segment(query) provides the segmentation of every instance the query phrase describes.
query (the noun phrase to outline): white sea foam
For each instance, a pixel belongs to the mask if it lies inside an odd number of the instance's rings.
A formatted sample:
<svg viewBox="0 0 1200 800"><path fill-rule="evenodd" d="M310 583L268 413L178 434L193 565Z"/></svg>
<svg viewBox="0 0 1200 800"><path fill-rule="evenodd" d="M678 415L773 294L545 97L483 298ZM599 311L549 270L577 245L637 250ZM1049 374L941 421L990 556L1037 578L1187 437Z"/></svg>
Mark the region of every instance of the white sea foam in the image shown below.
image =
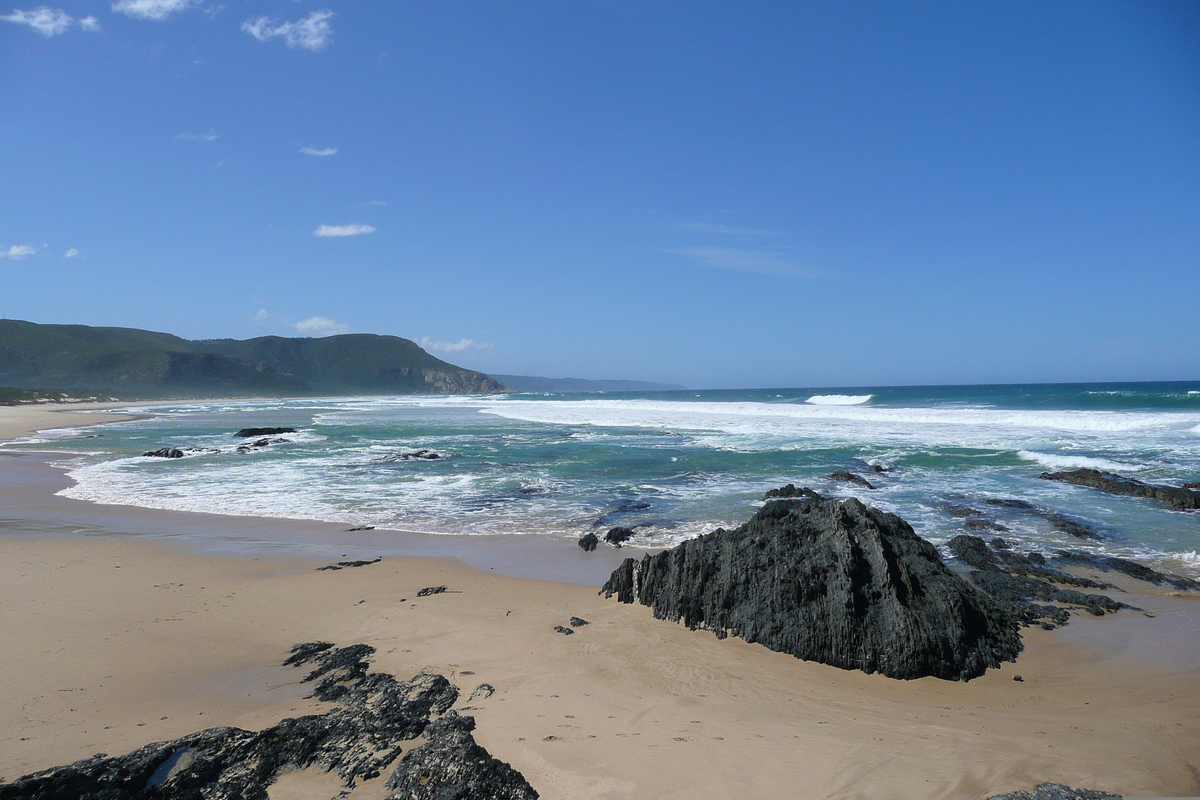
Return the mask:
<svg viewBox="0 0 1200 800"><path fill-rule="evenodd" d="M1200 390L1189 390L1186 394L1193 395L1200 395Z"/></svg>
<svg viewBox="0 0 1200 800"><path fill-rule="evenodd" d="M815 395L808 398L805 402L814 405L830 405L835 406L858 405L866 403L872 399L873 395Z"/></svg>
<svg viewBox="0 0 1200 800"><path fill-rule="evenodd" d="M1060 455L1043 453L1025 450L1018 450L1017 455L1022 459L1032 461L1053 469L1077 469L1084 468L1116 472L1125 472L1146 469L1143 465L1124 463L1102 458L1082 456Z"/></svg>

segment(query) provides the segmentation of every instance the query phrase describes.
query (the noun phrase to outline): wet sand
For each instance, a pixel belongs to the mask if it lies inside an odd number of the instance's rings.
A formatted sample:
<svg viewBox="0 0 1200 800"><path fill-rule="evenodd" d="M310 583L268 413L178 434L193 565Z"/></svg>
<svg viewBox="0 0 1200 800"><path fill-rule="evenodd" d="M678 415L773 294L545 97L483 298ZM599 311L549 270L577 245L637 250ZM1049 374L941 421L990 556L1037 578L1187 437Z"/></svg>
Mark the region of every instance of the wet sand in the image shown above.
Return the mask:
<svg viewBox="0 0 1200 800"><path fill-rule="evenodd" d="M1060 631L1025 630L1026 652L1015 662L968 683L894 680L835 669L653 619L648 609L598 598L595 587L627 551L584 554L568 542L561 551L495 537L426 537L379 532L380 563L337 571L315 571L334 560L372 556L371 544L327 543L344 529L320 523L214 516L95 505L52 496L67 479L36 455L0 460L0 682L0 776L6 779L101 752L115 754L215 725L261 728L320 706L303 698L302 674L279 666L293 643L314 640L375 645L374 668L405 678L425 669L443 673L464 691L458 706L476 717L479 744L520 770L544 798L777 798L985 797L1049 780L1138 796L1200 795L1200 600L1155 593L1121 597L1155 616L1127 610L1100 620L1077 615ZM301 774L280 783L272 798L331 797L337 788L322 776ZM552 631L572 615L591 621L568 637ZM466 699L484 681L498 689L486 702ZM379 780L356 789L353 798L380 797ZM418 599L417 589L446 584L452 592Z"/></svg>

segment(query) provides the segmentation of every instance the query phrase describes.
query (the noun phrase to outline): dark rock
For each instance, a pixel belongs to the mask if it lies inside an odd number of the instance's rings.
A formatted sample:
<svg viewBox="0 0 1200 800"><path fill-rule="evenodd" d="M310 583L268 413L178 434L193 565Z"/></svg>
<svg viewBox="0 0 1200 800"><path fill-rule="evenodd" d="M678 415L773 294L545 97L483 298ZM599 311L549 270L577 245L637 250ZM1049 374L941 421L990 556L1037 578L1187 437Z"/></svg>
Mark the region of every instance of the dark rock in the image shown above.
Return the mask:
<svg viewBox="0 0 1200 800"><path fill-rule="evenodd" d="M1027 612L1030 600L1039 600L1062 603L1083 608L1095 616L1102 616L1106 613L1117 611L1128 606L1104 595L1087 594L1071 589L1062 589L1044 580L1029 576L1018 575L996 570L978 570L971 573L971 577L980 588L996 600L1006 605L1015 613L1029 620Z"/></svg>
<svg viewBox="0 0 1200 800"><path fill-rule="evenodd" d="M1040 512L1041 516L1050 522L1053 527L1057 530L1075 537L1085 539L1100 539L1101 537L1085 523L1071 519L1056 512Z"/></svg>
<svg viewBox="0 0 1200 800"><path fill-rule="evenodd" d="M493 696L495 692L495 688L491 685L486 683L482 683L472 692L468 699L469 702L481 699L487 699Z"/></svg>
<svg viewBox="0 0 1200 800"><path fill-rule="evenodd" d="M435 586L424 588L418 591L416 595L418 597L425 597L444 593L448 590L446 586Z"/></svg>
<svg viewBox="0 0 1200 800"><path fill-rule="evenodd" d="M904 520L853 500L805 500L771 500L748 522L732 532L720 529L639 561L628 558L603 587L603 595L650 606L657 618L683 622L691 629L711 629L720 639L730 634L803 659L905 679L930 676L967 681L1021 652L1017 617L946 568L932 545L917 536Z"/></svg>
<svg viewBox="0 0 1200 800"><path fill-rule="evenodd" d="M401 755L401 743L426 734L427 741L441 735L430 723L431 715L447 713L459 694L444 676L422 673L405 682L381 673L368 674L366 660L375 650L363 644L339 649L324 641L297 645L286 663L293 666L313 665L306 682L321 680L312 696L338 704L327 713L284 720L258 733L229 727L213 728L170 741L151 744L120 757L98 756L26 776L0 788L0 799L56 800L60 798L89 798L93 800L268 800L268 788L282 772L316 767L339 774L347 788L377 777ZM437 780L448 781L456 772L448 766L432 768ZM473 755L481 760L487 755L480 750Z"/></svg>
<svg viewBox="0 0 1200 800"><path fill-rule="evenodd" d="M1042 473L1039 477L1043 479L1064 482L1097 489L1111 494L1153 499L1180 511L1190 511L1200 509L1200 493L1197 489L1149 484L1134 479L1092 469L1077 469L1079 470L1051 473Z"/></svg>
<svg viewBox="0 0 1200 800"><path fill-rule="evenodd" d="M593 527L602 527L606 525L615 517L633 512L644 510L651 508L651 504L647 502L639 500L631 500L623 503L617 508L601 517L593 523Z"/></svg>
<svg viewBox="0 0 1200 800"><path fill-rule="evenodd" d="M376 526L359 526L348 529L347 528L347 532L352 532L367 531L374 530Z"/></svg>
<svg viewBox="0 0 1200 800"><path fill-rule="evenodd" d="M593 532L589 532L579 539L578 544L580 548L587 552L593 551L598 547L599 539Z"/></svg>
<svg viewBox="0 0 1200 800"><path fill-rule="evenodd" d="M941 505L943 510L953 517L962 518L977 518L983 516L983 512L971 507L950 503L945 503Z"/></svg>
<svg viewBox="0 0 1200 800"><path fill-rule="evenodd" d="M991 540L990 545L997 550L1006 550L1010 549L1010 545L1002 538L996 537Z"/></svg>
<svg viewBox="0 0 1200 800"><path fill-rule="evenodd" d="M1183 483L1181 488L1195 490L1200 490L1200 482L1191 482L1187 483Z"/></svg>
<svg viewBox="0 0 1200 800"><path fill-rule="evenodd" d="M573 629L560 625L553 628L555 632L565 635L571 635L575 632Z"/></svg>
<svg viewBox="0 0 1200 800"><path fill-rule="evenodd" d="M620 548L624 542L631 538L635 534L632 529L625 527L613 527L604 535L604 541L618 548Z"/></svg>
<svg viewBox="0 0 1200 800"><path fill-rule="evenodd" d="M450 711L427 727L425 743L407 753L387 780L388 800L526 800L535 800L540 796L518 772L509 765L493 757L473 740L474 719Z"/></svg>
<svg viewBox="0 0 1200 800"><path fill-rule="evenodd" d="M836 471L828 476L831 480L850 483L868 489L874 489L875 487L863 477L847 471Z"/></svg>
<svg viewBox="0 0 1200 800"><path fill-rule="evenodd" d="M585 626L590 624L590 622L586 620L576 616L572 616L569 621L569 624L573 627L580 627Z"/></svg>
<svg viewBox="0 0 1200 800"><path fill-rule="evenodd" d="M318 571L334 571L346 568L354 568L382 562L382 556L372 560L357 560L337 562L336 564L324 566L316 569Z"/></svg>
<svg viewBox="0 0 1200 800"><path fill-rule="evenodd" d="M233 435L240 438L252 438L264 436L270 436L285 433L295 433L297 429L290 427L254 427L241 429Z"/></svg>
<svg viewBox="0 0 1200 800"><path fill-rule="evenodd" d="M168 458L173 459L181 458L184 456L184 452L175 448L165 447L155 451L150 451L143 454L144 457Z"/></svg>
<svg viewBox="0 0 1200 800"><path fill-rule="evenodd" d="M947 546L950 551L961 560L971 566L979 569L990 570L998 569L1000 565L997 558L979 537L968 535L958 535L948 541Z"/></svg>
<svg viewBox="0 0 1200 800"><path fill-rule="evenodd" d="M991 505L1022 510L1035 510L1036 506L1026 501L1016 499L994 498L988 498L985 502Z"/></svg>
<svg viewBox="0 0 1200 800"><path fill-rule="evenodd" d="M1012 679L1016 682L1023 682L1024 680L1022 676L1020 675L1014 675Z"/></svg>
<svg viewBox="0 0 1200 800"><path fill-rule="evenodd" d="M1200 590L1200 582L1185 577L1163 573L1133 561L1109 556L1095 556L1079 552L1058 550L1056 554L1056 560L1068 563L1084 564L1105 571L1114 571L1142 581L1160 585L1165 583L1182 590Z"/></svg>
<svg viewBox="0 0 1200 800"><path fill-rule="evenodd" d="M868 465L872 472L879 473L887 473L888 469L878 464L872 464Z"/></svg>
<svg viewBox="0 0 1200 800"><path fill-rule="evenodd" d="M994 521L983 518L970 518L965 520L963 524L966 529L972 531L981 531L1004 532L1009 530L1008 527Z"/></svg>
<svg viewBox="0 0 1200 800"><path fill-rule="evenodd" d="M1073 789L1061 784L1047 782L1039 785L1031 791L1019 791L991 796L986 800L1121 800L1121 796L1101 791L1084 789Z"/></svg>
<svg viewBox="0 0 1200 800"><path fill-rule="evenodd" d="M806 498L816 500L825 500L823 496L812 490L807 488L798 488L793 484L790 483L783 487L770 489L763 496L763 501L779 498L783 499L798 498Z"/></svg>
<svg viewBox="0 0 1200 800"><path fill-rule="evenodd" d="M402 452L374 459L374 463L391 463L405 461L423 461L440 460L446 457L432 450L426 449L418 449L420 450Z"/></svg>

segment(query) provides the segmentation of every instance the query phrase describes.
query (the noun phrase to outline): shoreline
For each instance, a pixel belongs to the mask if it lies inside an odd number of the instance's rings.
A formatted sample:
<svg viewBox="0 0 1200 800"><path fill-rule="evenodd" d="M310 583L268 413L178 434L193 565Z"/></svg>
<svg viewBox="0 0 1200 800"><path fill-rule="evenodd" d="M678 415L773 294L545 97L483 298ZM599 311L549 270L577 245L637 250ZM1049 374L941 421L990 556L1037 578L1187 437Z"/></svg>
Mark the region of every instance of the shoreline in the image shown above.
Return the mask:
<svg viewBox="0 0 1200 800"><path fill-rule="evenodd" d="M261 730L287 716L320 711L295 672L279 665L294 642L315 640L376 646L371 668L405 679L424 669L441 672L464 691L457 706L478 719L476 738L493 756L510 763L545 797L985 797L1050 781L1135 795L1188 795L1200 791L1192 754L1200 749L1200 599L1138 593L1136 600L1154 619L1128 609L1104 620L1078 617L1058 632L1024 629L1025 653L973 682L899 681L803 661L747 643L653 619L648 608L598 598L595 555L623 559L631 550L584 554L570 541L559 554L536 556L546 542L483 542L491 537L404 536L404 552L360 568L316 572L349 550L316 548L343 525L97 505L52 494L67 478L41 455L10 453L0 464L0 581L0 634L10 643L0 661L0 776L5 780L101 752L116 754L220 724ZM331 796L326 776L297 775L286 797ZM547 566L588 565L575 583L513 576L506 570L547 575ZM591 622L568 637L553 631L572 615ZM249 547L196 546L216 532ZM487 702L466 700L480 682L498 691ZM416 589L443 583L453 591L418 600ZM378 786L361 785L351 798L378 797ZM309 552L292 541L304 535Z"/></svg>

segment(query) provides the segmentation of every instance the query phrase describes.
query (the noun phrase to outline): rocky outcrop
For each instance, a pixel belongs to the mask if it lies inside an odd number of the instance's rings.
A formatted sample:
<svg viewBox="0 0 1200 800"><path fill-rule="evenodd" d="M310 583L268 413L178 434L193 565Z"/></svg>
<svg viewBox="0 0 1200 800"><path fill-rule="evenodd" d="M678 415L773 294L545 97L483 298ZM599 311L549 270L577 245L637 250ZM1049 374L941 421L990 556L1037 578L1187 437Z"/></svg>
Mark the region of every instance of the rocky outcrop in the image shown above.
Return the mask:
<svg viewBox="0 0 1200 800"><path fill-rule="evenodd" d="M518 772L509 765L493 757L473 740L474 718L450 711L428 726L425 743L406 754L385 784L390 791L389 800L497 800L535 800L540 796Z"/></svg>
<svg viewBox="0 0 1200 800"><path fill-rule="evenodd" d="M928 676L965 681L1017 656L1021 649L1016 616L945 567L933 546L917 536L905 521L851 499L842 501L807 498L768 501L749 522L732 531L720 529L653 556L626 560L606 582L601 593L627 603L636 602L652 607L655 617L713 631L720 639L731 634L807 660L904 679Z"/></svg>
<svg viewBox="0 0 1200 800"><path fill-rule="evenodd" d="M1068 564L1081 564L1105 571L1114 571L1135 579L1159 585L1167 584L1179 590L1200 590L1200 582L1184 577L1160 572L1137 562L1110 556L1098 556L1072 551L1057 550L1055 554L1056 560Z"/></svg>
<svg viewBox="0 0 1200 800"><path fill-rule="evenodd" d="M410 751L387 782L395 790L388 798L537 798L537 794L513 768L494 759L470 737L474 722L449 710L459 693L442 675L423 673L405 682L383 673L368 673L368 660L375 648L362 644L338 649L326 641L296 645L285 664L312 668L303 681L315 684L312 697L337 704L329 713L284 720L266 730L255 732L229 727L213 728L170 741L155 743L118 758L101 755L20 778L0 788L1 800L57 800L61 798L91 798L107 800L268 800L268 787L285 771L319 768L339 775L347 788L380 776L401 754L401 744L424 735L425 744Z"/></svg>
<svg viewBox="0 0 1200 800"><path fill-rule="evenodd" d="M782 487L771 489L765 492L762 499L765 501L775 499L806 498L819 501L827 498L810 489L805 487L798 488L793 484L790 483Z"/></svg>
<svg viewBox="0 0 1200 800"><path fill-rule="evenodd" d="M1042 473L1039 477L1043 479L1063 482L1098 489L1110 494L1152 499L1163 503L1178 511L1191 511L1200 509L1200 491L1190 488L1148 484L1134 479L1092 469L1080 469L1071 471L1051 473Z"/></svg>
<svg viewBox="0 0 1200 800"><path fill-rule="evenodd" d="M586 552L591 552L597 549L599 539L594 532L589 532L578 540L578 546Z"/></svg>
<svg viewBox="0 0 1200 800"><path fill-rule="evenodd" d="M856 474L846 471L837 471L827 476L832 480L841 482L845 482L868 489L876 488L868 481L864 478Z"/></svg>
<svg viewBox="0 0 1200 800"><path fill-rule="evenodd" d="M1054 529L1072 536L1083 539L1098 539L1103 538L1087 523L1066 516L1058 512L1045 509L1023 500L1004 498L989 498L985 502L990 505L1012 511L1038 516L1049 522ZM1005 526L989 521L980 521L968 520L966 527L970 530L1005 530Z"/></svg>
<svg viewBox="0 0 1200 800"><path fill-rule="evenodd" d="M978 536L958 535L947 543L948 549L964 563L976 569L970 573L973 581L998 602L1006 606L1027 625L1037 624L1048 629L1066 624L1071 612L1057 606L1047 606L1042 603L1051 602L1081 608L1098 617L1129 606L1104 595L1079 592L1077 588L1112 589L1116 587L1087 578L1076 576L1048 566L1046 558L1038 553L1020 554L1004 546L991 549Z"/></svg>
<svg viewBox="0 0 1200 800"><path fill-rule="evenodd" d="M184 452L175 448L164 447L154 451L144 452L143 457L150 457L175 459L184 457Z"/></svg>
<svg viewBox="0 0 1200 800"><path fill-rule="evenodd" d="M625 527L613 527L607 531L604 537L604 541L618 548L622 547L623 543L633 537L634 532L631 528Z"/></svg>
<svg viewBox="0 0 1200 800"><path fill-rule="evenodd" d="M397 453L375 459L373 459L373 463L389 463L409 461L425 461L440 460L446 457L434 451L427 449L419 449L414 451L409 451Z"/></svg>
<svg viewBox="0 0 1200 800"><path fill-rule="evenodd" d="M382 557L378 557L372 560L355 560L338 562L334 564L324 566L317 568L317 571L336 571L348 568L355 568L382 562Z"/></svg>
<svg viewBox="0 0 1200 800"><path fill-rule="evenodd" d="M266 436L273 436L285 433L295 433L297 429L290 427L252 427L242 429L233 434L235 437L244 438L252 438Z"/></svg>
<svg viewBox="0 0 1200 800"><path fill-rule="evenodd" d="M1121 795L1112 794L1098 790L1080 789L1073 789L1065 785L1047 782L1037 786L1031 791L1019 791L991 796L986 800L1121 800Z"/></svg>

